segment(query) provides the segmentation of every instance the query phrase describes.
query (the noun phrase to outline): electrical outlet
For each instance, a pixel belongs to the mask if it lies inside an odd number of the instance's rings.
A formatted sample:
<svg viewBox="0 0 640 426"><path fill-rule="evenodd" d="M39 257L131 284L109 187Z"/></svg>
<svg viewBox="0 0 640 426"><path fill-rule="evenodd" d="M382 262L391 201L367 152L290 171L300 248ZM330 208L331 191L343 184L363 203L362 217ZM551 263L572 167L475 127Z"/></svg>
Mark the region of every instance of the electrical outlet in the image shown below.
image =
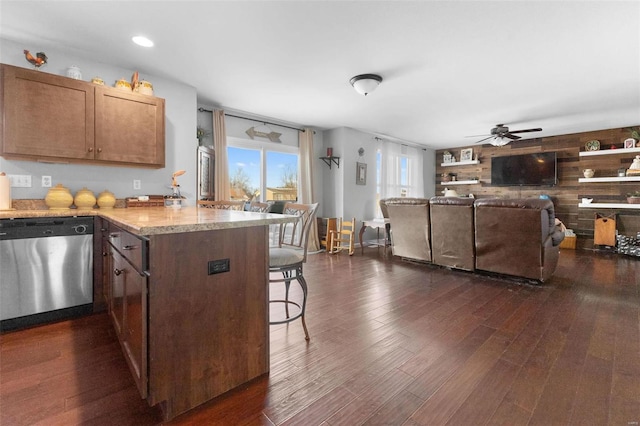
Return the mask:
<svg viewBox="0 0 640 426"><path fill-rule="evenodd" d="M41 187L45 187L47 188L51 187L52 183L52 179L51 176L42 176L41 181Z"/></svg>
<svg viewBox="0 0 640 426"><path fill-rule="evenodd" d="M133 189L136 190L140 190L141 188L141 182L140 180L134 179L133 182Z"/></svg>
<svg viewBox="0 0 640 426"><path fill-rule="evenodd" d="M10 180L11 187L15 187L16 188L20 187L25 188L31 187L31 175L8 175L8 176Z"/></svg>

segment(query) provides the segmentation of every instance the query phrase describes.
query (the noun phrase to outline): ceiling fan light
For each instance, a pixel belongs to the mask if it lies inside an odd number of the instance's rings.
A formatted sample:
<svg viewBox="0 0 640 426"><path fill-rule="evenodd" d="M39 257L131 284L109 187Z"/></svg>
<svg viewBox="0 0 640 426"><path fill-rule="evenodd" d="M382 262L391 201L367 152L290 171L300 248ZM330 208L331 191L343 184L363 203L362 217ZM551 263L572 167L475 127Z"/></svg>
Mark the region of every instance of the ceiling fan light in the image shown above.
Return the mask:
<svg viewBox="0 0 640 426"><path fill-rule="evenodd" d="M377 87L382 81L382 77L378 75L374 74L362 74L351 78L350 83L358 93L365 96L367 95L377 88Z"/></svg>
<svg viewBox="0 0 640 426"><path fill-rule="evenodd" d="M497 136L492 139L491 138L490 144L497 147L501 147L504 146L510 142L510 140L509 139L502 136Z"/></svg>

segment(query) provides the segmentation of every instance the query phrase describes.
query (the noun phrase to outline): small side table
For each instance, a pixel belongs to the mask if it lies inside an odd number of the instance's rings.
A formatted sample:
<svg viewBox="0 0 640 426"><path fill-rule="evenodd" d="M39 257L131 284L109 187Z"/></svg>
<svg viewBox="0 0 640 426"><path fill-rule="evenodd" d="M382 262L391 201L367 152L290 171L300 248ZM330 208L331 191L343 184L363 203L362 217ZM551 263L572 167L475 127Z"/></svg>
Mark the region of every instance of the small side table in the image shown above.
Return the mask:
<svg viewBox="0 0 640 426"><path fill-rule="evenodd" d="M386 232L386 224L390 223L388 218L383 219L379 219L363 220L361 228L359 234L359 241L361 248L361 253L364 253L363 239L363 235L367 227L373 228L377 230L377 242L374 244L377 246L382 246L386 248L388 244ZM379 242L380 238L379 237L380 229L382 229L384 233L384 243Z"/></svg>

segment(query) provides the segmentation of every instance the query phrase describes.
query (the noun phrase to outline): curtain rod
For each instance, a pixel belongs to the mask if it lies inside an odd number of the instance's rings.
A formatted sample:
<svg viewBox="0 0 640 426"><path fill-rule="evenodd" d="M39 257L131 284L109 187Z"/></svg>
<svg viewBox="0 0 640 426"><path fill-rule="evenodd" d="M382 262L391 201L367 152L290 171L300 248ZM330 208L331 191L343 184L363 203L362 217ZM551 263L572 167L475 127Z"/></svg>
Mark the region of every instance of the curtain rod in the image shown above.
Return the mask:
<svg viewBox="0 0 640 426"><path fill-rule="evenodd" d="M249 118L225 113L225 116L227 116L241 119L273 125L290 129L306 132L306 131L307 130L294 127L284 125L267 121L256 119ZM212 110L208 110L201 107L197 110L201 112L206 112L213 113L213 111Z"/></svg>

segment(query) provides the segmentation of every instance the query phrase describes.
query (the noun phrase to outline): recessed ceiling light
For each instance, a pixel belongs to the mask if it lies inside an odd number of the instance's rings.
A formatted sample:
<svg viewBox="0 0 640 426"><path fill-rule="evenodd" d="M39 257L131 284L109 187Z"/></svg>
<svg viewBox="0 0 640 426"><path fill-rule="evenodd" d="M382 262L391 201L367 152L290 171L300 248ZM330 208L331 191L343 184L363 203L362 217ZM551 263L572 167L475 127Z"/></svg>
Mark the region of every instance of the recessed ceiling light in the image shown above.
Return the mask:
<svg viewBox="0 0 640 426"><path fill-rule="evenodd" d="M134 36L133 38L132 36L132 41L137 44L144 47L151 47L154 45L153 41L152 41L146 37L142 36Z"/></svg>

